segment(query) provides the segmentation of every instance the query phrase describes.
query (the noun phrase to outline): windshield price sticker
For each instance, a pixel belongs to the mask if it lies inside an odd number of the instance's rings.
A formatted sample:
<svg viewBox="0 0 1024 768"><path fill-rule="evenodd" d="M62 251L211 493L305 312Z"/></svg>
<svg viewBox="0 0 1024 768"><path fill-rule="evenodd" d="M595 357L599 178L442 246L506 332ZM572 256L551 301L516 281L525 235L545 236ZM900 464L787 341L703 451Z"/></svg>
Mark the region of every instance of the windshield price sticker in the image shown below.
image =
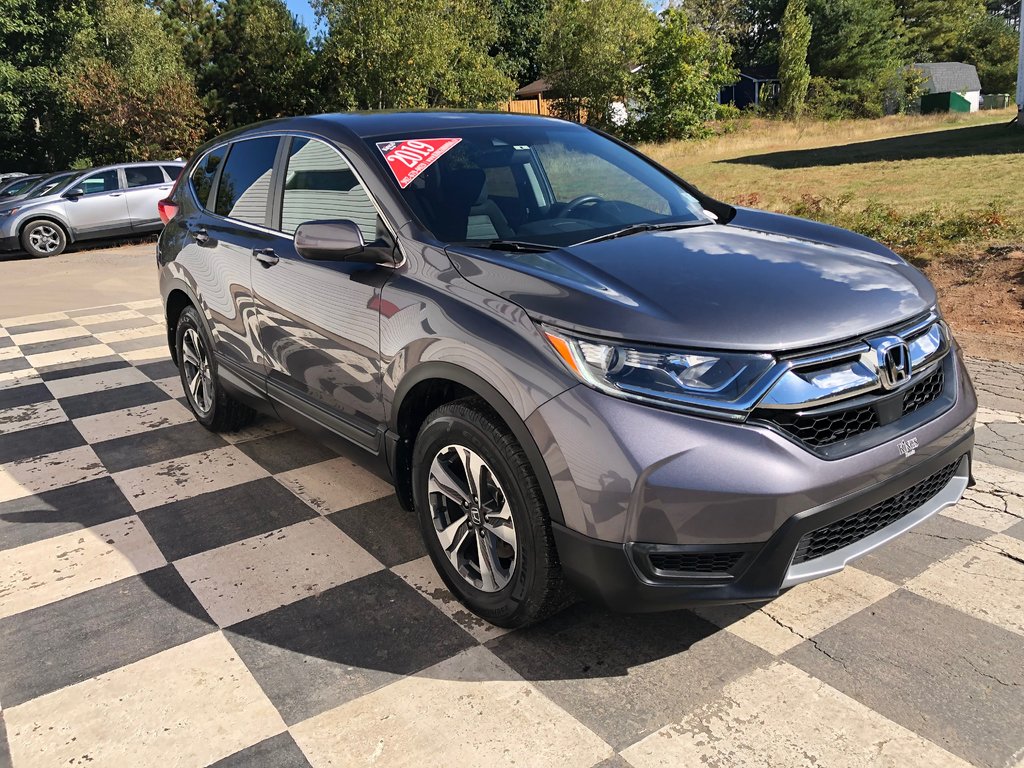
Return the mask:
<svg viewBox="0 0 1024 768"><path fill-rule="evenodd" d="M461 138L439 138L435 139L411 139L399 141L378 142L377 147L381 151L401 188L405 189L410 183L448 151L460 142Z"/></svg>

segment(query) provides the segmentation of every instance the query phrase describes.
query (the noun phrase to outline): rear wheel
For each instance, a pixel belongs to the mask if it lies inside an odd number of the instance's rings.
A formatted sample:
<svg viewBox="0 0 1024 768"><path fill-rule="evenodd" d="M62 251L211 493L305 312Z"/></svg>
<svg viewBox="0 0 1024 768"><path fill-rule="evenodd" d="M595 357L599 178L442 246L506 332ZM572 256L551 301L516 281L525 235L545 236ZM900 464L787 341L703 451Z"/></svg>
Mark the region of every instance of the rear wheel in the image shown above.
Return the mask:
<svg viewBox="0 0 1024 768"><path fill-rule="evenodd" d="M217 376L216 361L211 352L212 347L195 308L189 305L182 312L177 323L175 338L179 372L188 403L197 420L208 429L215 432L228 432L235 431L250 424L257 415L254 410L236 400L222 388Z"/></svg>
<svg viewBox="0 0 1024 768"><path fill-rule="evenodd" d="M550 519L537 478L523 449L509 429L480 398L470 398L441 406L427 417L414 445L413 486L416 512L430 557L449 590L475 614L501 627L519 627L538 621L565 605L567 595L552 536Z"/></svg>
<svg viewBox="0 0 1024 768"><path fill-rule="evenodd" d="M63 229L54 222L47 220L35 220L28 223L22 230L20 241L23 248L29 255L38 258L58 255L65 250L67 243L67 238Z"/></svg>

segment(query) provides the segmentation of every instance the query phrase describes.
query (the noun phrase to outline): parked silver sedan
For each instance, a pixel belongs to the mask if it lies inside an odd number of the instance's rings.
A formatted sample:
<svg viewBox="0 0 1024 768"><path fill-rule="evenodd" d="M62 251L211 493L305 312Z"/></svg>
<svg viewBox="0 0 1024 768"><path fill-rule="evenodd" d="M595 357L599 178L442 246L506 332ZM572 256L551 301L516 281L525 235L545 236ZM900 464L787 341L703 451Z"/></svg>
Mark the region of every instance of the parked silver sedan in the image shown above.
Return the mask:
<svg viewBox="0 0 1024 768"><path fill-rule="evenodd" d="M128 236L158 232L162 226L156 203L168 194L183 166L181 162L167 161L111 165L51 178L56 184L39 185L33 193L9 203L0 203L0 251L24 250L33 257L53 256L63 252L69 243L89 239Z"/></svg>

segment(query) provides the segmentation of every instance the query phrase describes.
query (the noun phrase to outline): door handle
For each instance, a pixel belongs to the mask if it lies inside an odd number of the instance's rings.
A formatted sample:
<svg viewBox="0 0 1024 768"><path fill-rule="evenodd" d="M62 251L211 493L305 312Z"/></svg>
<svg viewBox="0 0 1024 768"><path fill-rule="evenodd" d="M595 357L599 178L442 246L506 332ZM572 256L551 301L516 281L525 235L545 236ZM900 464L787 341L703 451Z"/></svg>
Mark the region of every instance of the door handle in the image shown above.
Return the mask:
<svg viewBox="0 0 1024 768"><path fill-rule="evenodd" d="M112 193L111 192L110 197L118 197L122 196L123 193L117 192L116 193Z"/></svg>
<svg viewBox="0 0 1024 768"><path fill-rule="evenodd" d="M193 238L198 244L203 245L207 243L210 239L210 238L205 228L199 228L190 232Z"/></svg>
<svg viewBox="0 0 1024 768"><path fill-rule="evenodd" d="M272 248L266 248L264 249L254 249L253 253L256 259L264 268L268 268L278 263L280 259Z"/></svg>

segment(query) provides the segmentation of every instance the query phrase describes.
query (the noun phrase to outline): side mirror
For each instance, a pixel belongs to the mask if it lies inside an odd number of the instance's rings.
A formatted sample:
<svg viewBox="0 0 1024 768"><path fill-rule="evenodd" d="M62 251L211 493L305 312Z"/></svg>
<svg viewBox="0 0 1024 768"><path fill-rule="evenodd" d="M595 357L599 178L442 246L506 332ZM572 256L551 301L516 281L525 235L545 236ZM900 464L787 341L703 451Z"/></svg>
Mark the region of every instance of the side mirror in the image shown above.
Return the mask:
<svg viewBox="0 0 1024 768"><path fill-rule="evenodd" d="M76 199L85 195L85 190L81 187L75 187L63 195L68 199Z"/></svg>
<svg viewBox="0 0 1024 768"><path fill-rule="evenodd" d="M324 220L306 222L298 226L294 234L295 250L304 259L319 261L344 261L379 264L391 262L391 255L377 245L381 243L371 243L369 248L358 226L350 220Z"/></svg>

